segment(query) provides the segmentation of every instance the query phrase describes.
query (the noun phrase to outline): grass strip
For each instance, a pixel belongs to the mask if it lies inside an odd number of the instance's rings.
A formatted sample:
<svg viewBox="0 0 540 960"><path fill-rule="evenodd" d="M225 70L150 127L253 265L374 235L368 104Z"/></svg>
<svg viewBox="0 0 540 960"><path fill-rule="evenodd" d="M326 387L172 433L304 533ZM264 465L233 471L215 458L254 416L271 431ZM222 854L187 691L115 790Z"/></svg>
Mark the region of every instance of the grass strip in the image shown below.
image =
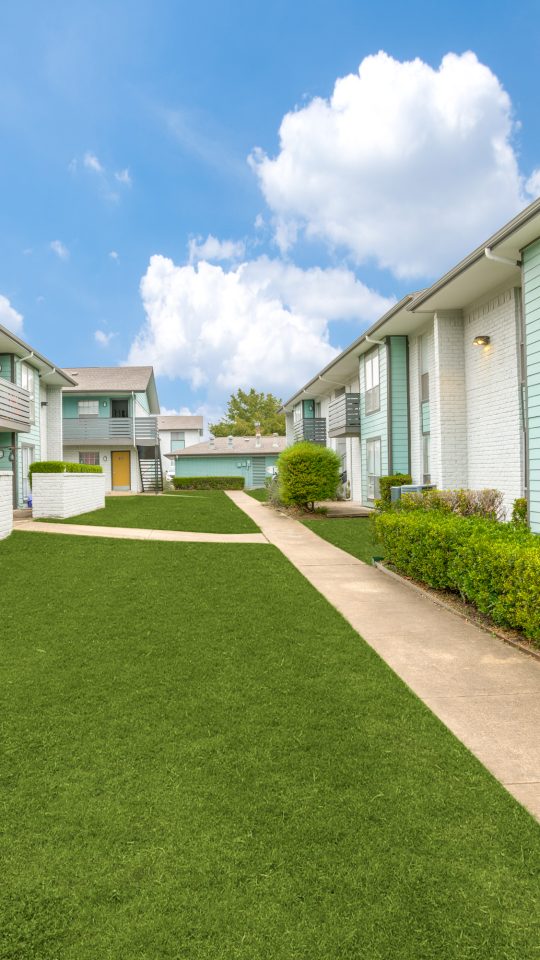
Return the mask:
<svg viewBox="0 0 540 960"><path fill-rule="evenodd" d="M534 957L539 940L540 829L532 819L445 728L276 549L269 547L115 541L14 534L0 545L3 662L0 956L10 960L156 960L305 960L523 960Z"/></svg>
<svg viewBox="0 0 540 960"><path fill-rule="evenodd" d="M52 520L48 522L89 525L215 533L249 533L258 531L257 525L227 497L223 491L187 491L179 493L152 496L144 495L106 497L106 508L63 520Z"/></svg>

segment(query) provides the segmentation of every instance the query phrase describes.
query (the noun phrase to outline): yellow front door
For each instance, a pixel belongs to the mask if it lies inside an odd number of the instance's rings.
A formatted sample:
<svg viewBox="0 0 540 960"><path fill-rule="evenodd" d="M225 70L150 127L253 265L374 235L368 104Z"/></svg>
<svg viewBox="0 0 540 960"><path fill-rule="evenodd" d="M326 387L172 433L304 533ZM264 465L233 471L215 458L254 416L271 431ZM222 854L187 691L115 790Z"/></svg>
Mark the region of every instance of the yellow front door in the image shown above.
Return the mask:
<svg viewBox="0 0 540 960"><path fill-rule="evenodd" d="M112 451L112 490L130 490L130 451Z"/></svg>

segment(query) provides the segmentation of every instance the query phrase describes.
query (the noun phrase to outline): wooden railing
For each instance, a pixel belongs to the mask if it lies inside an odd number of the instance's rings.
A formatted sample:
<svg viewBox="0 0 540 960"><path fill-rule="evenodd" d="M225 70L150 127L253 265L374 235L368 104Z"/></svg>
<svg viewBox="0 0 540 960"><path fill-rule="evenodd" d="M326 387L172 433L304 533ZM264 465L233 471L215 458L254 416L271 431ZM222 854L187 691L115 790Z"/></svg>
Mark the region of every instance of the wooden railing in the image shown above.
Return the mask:
<svg viewBox="0 0 540 960"><path fill-rule="evenodd" d="M305 440L324 445L326 444L326 418L305 418L294 422L294 438L295 442Z"/></svg>
<svg viewBox="0 0 540 960"><path fill-rule="evenodd" d="M331 403L329 409L329 435L334 436L359 435L360 427L360 393L348 393L340 396Z"/></svg>
<svg viewBox="0 0 540 960"><path fill-rule="evenodd" d="M63 423L63 438L65 444L88 443L117 443L121 445L155 445L158 439L157 420L156 416L137 417L134 422L132 417L115 417L111 418L82 416L77 418L64 418Z"/></svg>
<svg viewBox="0 0 540 960"><path fill-rule="evenodd" d="M32 398L27 390L7 380L0 378L0 429L24 432L28 431L33 421Z"/></svg>

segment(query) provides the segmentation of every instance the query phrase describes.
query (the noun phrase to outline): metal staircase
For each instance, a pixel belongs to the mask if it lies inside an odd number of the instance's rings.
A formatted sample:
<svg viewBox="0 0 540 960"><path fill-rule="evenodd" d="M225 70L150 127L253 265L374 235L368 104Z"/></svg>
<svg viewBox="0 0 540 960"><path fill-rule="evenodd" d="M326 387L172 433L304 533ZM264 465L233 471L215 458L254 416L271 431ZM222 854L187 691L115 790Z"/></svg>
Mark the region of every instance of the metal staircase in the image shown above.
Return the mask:
<svg viewBox="0 0 540 960"><path fill-rule="evenodd" d="M163 491L163 479L160 448L159 443L155 446L137 446L139 464L142 488L143 492L151 492L158 493Z"/></svg>

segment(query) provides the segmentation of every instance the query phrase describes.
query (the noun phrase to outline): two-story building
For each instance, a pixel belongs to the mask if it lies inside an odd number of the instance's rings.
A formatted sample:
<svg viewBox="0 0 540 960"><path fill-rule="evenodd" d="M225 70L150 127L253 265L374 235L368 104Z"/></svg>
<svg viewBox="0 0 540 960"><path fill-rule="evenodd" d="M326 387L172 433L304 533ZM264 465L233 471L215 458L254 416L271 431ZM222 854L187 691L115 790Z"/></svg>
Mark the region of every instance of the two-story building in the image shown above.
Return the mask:
<svg viewBox="0 0 540 960"><path fill-rule="evenodd" d="M192 415L159 415L158 420L158 430L162 461L162 470L164 475L172 472L170 460L165 456L169 452L174 452L182 450L200 442L202 438L204 425L202 416Z"/></svg>
<svg viewBox="0 0 540 960"><path fill-rule="evenodd" d="M411 473L414 483L434 483L440 488L497 488L503 492L508 513L516 497L528 497L531 528L540 533L540 200L537 200L428 288L405 297L285 403L288 442L303 438L333 446L342 455L345 486L352 498L370 506L378 496L378 477L398 472Z"/></svg>
<svg viewBox="0 0 540 960"><path fill-rule="evenodd" d="M37 460L62 460L62 388L73 386L74 379L5 327L0 326L0 473L10 473L14 507L20 508L26 505L30 492L28 473L30 464Z"/></svg>
<svg viewBox="0 0 540 960"><path fill-rule="evenodd" d="M72 384L63 390L63 460L102 466L106 479L106 490L142 492L163 488L158 428L159 403L152 366L139 367L121 366L117 367L71 367L68 371Z"/></svg>

